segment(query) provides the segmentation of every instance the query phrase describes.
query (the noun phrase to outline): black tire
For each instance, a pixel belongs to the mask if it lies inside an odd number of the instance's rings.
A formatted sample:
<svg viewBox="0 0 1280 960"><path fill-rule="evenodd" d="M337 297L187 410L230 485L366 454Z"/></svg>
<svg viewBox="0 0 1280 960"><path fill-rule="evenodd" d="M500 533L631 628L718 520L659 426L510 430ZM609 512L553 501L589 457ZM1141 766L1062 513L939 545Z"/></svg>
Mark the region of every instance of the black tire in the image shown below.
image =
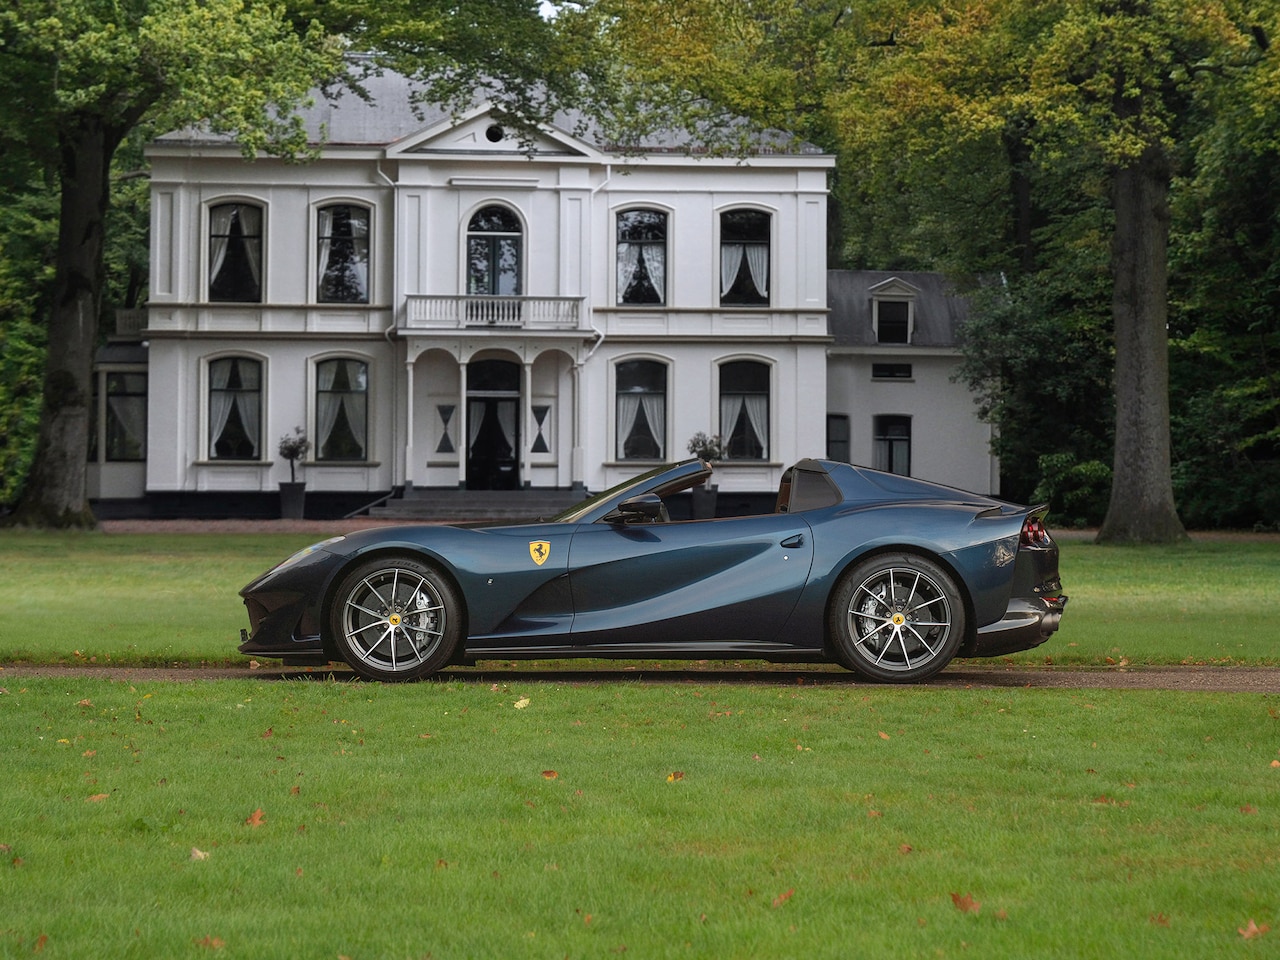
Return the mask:
<svg viewBox="0 0 1280 960"><path fill-rule="evenodd" d="M908 683L925 681L940 672L954 657L965 635L966 616L963 598L952 576L936 562L912 552L877 555L856 565L842 577L833 593L828 614L828 629L834 651L844 665L868 679L883 682Z"/></svg>
<svg viewBox="0 0 1280 960"><path fill-rule="evenodd" d="M332 644L345 662L364 678L386 681L416 680L435 673L450 661L462 636L462 604L451 581L434 568L414 558L403 556L385 556L372 559L353 569L340 583L334 594L328 617Z"/></svg>

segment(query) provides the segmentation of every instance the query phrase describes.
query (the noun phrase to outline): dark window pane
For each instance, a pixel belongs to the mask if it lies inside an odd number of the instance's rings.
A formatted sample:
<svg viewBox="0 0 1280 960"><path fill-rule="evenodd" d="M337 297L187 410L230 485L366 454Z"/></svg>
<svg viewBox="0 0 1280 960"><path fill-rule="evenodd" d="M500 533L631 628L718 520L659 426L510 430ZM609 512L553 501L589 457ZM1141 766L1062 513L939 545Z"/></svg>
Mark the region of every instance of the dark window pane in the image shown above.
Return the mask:
<svg viewBox="0 0 1280 960"><path fill-rule="evenodd" d="M505 207L497 206L489 206L480 210L471 218L468 228L469 232L522 233L520 221L514 212Z"/></svg>
<svg viewBox="0 0 1280 960"><path fill-rule="evenodd" d="M619 363L616 368L616 413L617 455L619 459L661 459L665 453L667 366L659 361L647 360L636 360Z"/></svg>
<svg viewBox="0 0 1280 960"><path fill-rule="evenodd" d="M208 298L212 301L241 302L261 302L262 252L262 210L258 207L246 204L224 204L210 208L209 267L210 285Z"/></svg>
<svg viewBox="0 0 1280 960"><path fill-rule="evenodd" d="M909 343L909 303L901 301L877 301L878 343Z"/></svg>
<svg viewBox="0 0 1280 960"><path fill-rule="evenodd" d="M912 379L912 365L904 363L872 363L872 375L874 379Z"/></svg>
<svg viewBox="0 0 1280 960"><path fill-rule="evenodd" d="M827 435L826 439L827 453L827 458L843 462L850 462L850 421L848 415L827 414Z"/></svg>
<svg viewBox="0 0 1280 960"><path fill-rule="evenodd" d="M369 298L368 281L369 239L369 211L364 208L347 205L336 205L320 209L318 217L318 273L320 277L318 299L322 302L367 303Z"/></svg>
<svg viewBox="0 0 1280 960"><path fill-rule="evenodd" d="M766 364L753 361L733 361L720 366L720 434L726 438L726 457L730 459L766 459L768 452L770 369Z"/></svg>
<svg viewBox="0 0 1280 960"><path fill-rule="evenodd" d="M910 476L910 452L911 418L906 416L885 415L875 417L873 421L874 461L873 466L877 469L906 476Z"/></svg>

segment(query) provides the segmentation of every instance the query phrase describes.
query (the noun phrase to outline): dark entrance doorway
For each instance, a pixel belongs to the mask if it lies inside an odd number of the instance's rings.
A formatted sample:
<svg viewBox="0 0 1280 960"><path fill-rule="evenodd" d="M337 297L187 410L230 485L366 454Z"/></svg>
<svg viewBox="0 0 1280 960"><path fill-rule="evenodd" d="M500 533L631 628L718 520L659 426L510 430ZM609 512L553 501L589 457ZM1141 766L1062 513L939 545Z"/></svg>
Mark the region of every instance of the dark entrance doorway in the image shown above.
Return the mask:
<svg viewBox="0 0 1280 960"><path fill-rule="evenodd" d="M520 447L520 389L521 369L519 364L502 360L482 360L469 363L467 369L467 423L468 435L466 488L472 490L500 490L517 489L520 485L518 454Z"/></svg>

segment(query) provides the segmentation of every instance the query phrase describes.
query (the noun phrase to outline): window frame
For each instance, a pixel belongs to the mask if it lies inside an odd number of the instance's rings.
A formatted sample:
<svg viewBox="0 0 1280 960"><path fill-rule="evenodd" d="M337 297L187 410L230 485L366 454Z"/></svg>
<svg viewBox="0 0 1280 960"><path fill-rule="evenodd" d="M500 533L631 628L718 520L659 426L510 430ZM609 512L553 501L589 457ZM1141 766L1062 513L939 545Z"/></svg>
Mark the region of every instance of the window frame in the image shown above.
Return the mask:
<svg viewBox="0 0 1280 960"><path fill-rule="evenodd" d="M324 466L366 465L374 462L373 449L374 434L372 428L374 404L375 364L371 356L346 351L321 354L308 358L308 418L309 426L308 435L314 439L308 463ZM364 412L364 445L363 456L358 458L326 457L322 455L325 438L321 437L320 420L321 367L324 363L347 361L362 363L365 369Z"/></svg>
<svg viewBox="0 0 1280 960"><path fill-rule="evenodd" d="M665 308L670 303L672 251L672 227L674 211L667 207L650 203L637 203L613 209L613 270L612 279L615 306L627 308ZM652 273L648 271L648 264L645 260L646 271L650 284L657 294L658 301L624 301L626 290L620 279L621 259L623 243L647 246L658 246L657 241L624 241L621 237L621 219L632 213L648 213L661 215L663 219L663 238L661 242L663 257L661 286L653 283Z"/></svg>
<svg viewBox="0 0 1280 960"><path fill-rule="evenodd" d="M310 268L312 272L310 286L313 303L329 306L366 306L373 302L375 277L374 268L375 205L365 200L346 197L327 197L313 204L311 217L313 242ZM348 300L325 299L322 294L327 271L320 264L321 225L324 212L339 206L363 211L366 219L364 243L365 285L364 298Z"/></svg>
<svg viewBox="0 0 1280 960"><path fill-rule="evenodd" d="M200 430L200 456L198 462L210 464L271 464L267 449L266 426L269 422L268 409L270 359L265 355L251 351L235 350L206 355L200 358L200 405L201 409ZM217 439L213 437L210 420L212 411L212 367L216 362L229 359L242 359L259 363L259 409L258 413L259 429L258 454L256 458L241 458L219 457L214 455L214 445Z"/></svg>
<svg viewBox="0 0 1280 960"><path fill-rule="evenodd" d="M750 463L771 463L773 439L776 434L774 420L776 409L774 398L777 394L776 377L776 362L771 358L749 355L739 355L721 358L716 361L716 393L718 433L723 441L723 460L728 461ZM725 421L726 405L724 385L724 373L727 366L740 363L751 363L764 369L767 382L767 392L753 391L741 391L734 394L743 397L743 405L733 417L733 423L726 425ZM733 430L745 407L746 396L765 396L766 404L764 413L765 437L759 436L757 427L748 409L748 418L753 432L762 449L760 457L749 457L734 454L731 449Z"/></svg>
<svg viewBox="0 0 1280 960"><path fill-rule="evenodd" d="M671 451L671 417L672 411L671 390L674 379L674 362L671 358L650 354L635 354L615 358L610 367L611 393L613 400L613 415L611 419L612 447L616 463L656 463L669 461ZM620 420L623 411L619 400L622 395L619 386L619 374L621 366L633 363L649 363L662 369L664 379L662 397L662 437L653 437L660 447L657 457L625 457L625 444L630 435L623 437ZM636 412L643 410L652 434L653 425L642 399ZM627 391L637 396L657 396L655 391Z"/></svg>
<svg viewBox="0 0 1280 960"><path fill-rule="evenodd" d="M715 247L717 259L713 275L717 293L716 301L721 308L740 308L757 309L768 308L773 304L777 273L775 261L777 219L777 211L766 207L747 204L735 205L716 209L715 228ZM727 288L725 284L726 264L725 217L744 212L758 214L767 218L767 239L763 241L750 241L752 245L765 247L766 256L764 266L766 291L760 293L758 279L754 276L746 249L747 241L743 241L744 249L733 281ZM744 270L748 272L754 287L757 299L741 299L737 296L731 296L741 282L741 275Z"/></svg>
<svg viewBox="0 0 1280 960"><path fill-rule="evenodd" d="M522 297L527 286L527 250L528 225L520 210L512 204L502 199L490 198L476 204L462 217L461 268L462 272L461 287L467 297ZM472 290L471 243L473 237L516 237L519 241L517 252L516 289L514 293L491 292L477 292ZM511 214L519 224L519 232L499 231L472 231L472 222L478 215L489 208L499 208ZM494 252L491 246L489 253L489 266L492 273Z"/></svg>
<svg viewBox="0 0 1280 960"><path fill-rule="evenodd" d="M95 367L92 373L90 435L87 462L93 464L122 463L144 463L147 459L147 443L150 383L149 372L147 365L114 363ZM142 397L142 413L140 453L137 457L112 456L110 451L108 421L110 396ZM109 393L110 378L115 375L143 377L144 386L142 392Z"/></svg>
<svg viewBox="0 0 1280 960"><path fill-rule="evenodd" d="M872 417L872 438L873 468L897 475L910 477L912 466L912 416L904 414L877 414ZM905 443L905 470L895 469L895 447L896 443ZM902 425L906 427L905 436L893 436L889 432L893 427Z"/></svg>
<svg viewBox="0 0 1280 960"><path fill-rule="evenodd" d="M245 305L266 303L268 292L268 272L267 267L269 206L265 200L253 197L232 195L210 199L203 204L203 241L202 278L203 302L211 304ZM257 262L258 266L257 287L257 297L253 299L235 298L214 298L213 293L214 282L221 271L221 267L215 272L213 263L214 249L214 216L217 209L228 206L241 207L252 207L258 209L260 220L257 237L258 241Z"/></svg>
<svg viewBox="0 0 1280 960"><path fill-rule="evenodd" d="M906 296L875 296L873 300L873 327L877 344L896 345L908 345L912 343L914 338L915 314L915 298ZM897 304L905 304L907 310L905 339L899 340L887 340L882 336L881 321L881 306L888 303Z"/></svg>

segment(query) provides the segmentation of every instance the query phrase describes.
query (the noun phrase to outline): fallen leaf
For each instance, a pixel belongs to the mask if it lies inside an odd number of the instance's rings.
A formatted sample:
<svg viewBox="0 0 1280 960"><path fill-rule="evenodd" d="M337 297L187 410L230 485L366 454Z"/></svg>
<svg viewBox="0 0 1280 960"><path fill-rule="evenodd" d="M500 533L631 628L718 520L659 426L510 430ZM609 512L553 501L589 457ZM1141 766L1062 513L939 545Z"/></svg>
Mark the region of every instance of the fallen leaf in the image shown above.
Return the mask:
<svg viewBox="0 0 1280 960"><path fill-rule="evenodd" d="M913 852L913 847L910 845L905 843L900 845L899 850L900 854L905 855Z"/></svg>
<svg viewBox="0 0 1280 960"><path fill-rule="evenodd" d="M1280 768L1280 760L1274 760L1269 764L1273 768Z"/></svg>
<svg viewBox="0 0 1280 960"><path fill-rule="evenodd" d="M210 855L207 851L202 851L195 847L191 847L190 858L191 861L203 861L208 859Z"/></svg>
<svg viewBox="0 0 1280 960"><path fill-rule="evenodd" d="M108 798L110 794L104 793L97 793L86 798L86 802L91 802L95 803L100 802Z"/></svg>
<svg viewBox="0 0 1280 960"><path fill-rule="evenodd" d="M952 892L950 895L956 908L965 913L971 912L976 914L980 912L981 903L975 900L971 893L967 893L962 896L958 893Z"/></svg>
<svg viewBox="0 0 1280 960"><path fill-rule="evenodd" d="M876 810L868 810L868 817L874 817L876 818L883 817L883 812Z"/></svg>
<svg viewBox="0 0 1280 960"><path fill-rule="evenodd" d="M245 824L255 828L260 827L265 821L265 816L262 808L257 808L244 822Z"/></svg>
<svg viewBox="0 0 1280 960"><path fill-rule="evenodd" d="M32 953L37 953L42 952L49 939L47 934L41 934L37 939L33 947Z"/></svg>
<svg viewBox="0 0 1280 960"><path fill-rule="evenodd" d="M528 697L524 697L514 702L513 707L516 709L524 709L530 704L530 700Z"/></svg>
<svg viewBox="0 0 1280 960"><path fill-rule="evenodd" d="M1265 924L1259 926L1251 917L1246 927L1237 929L1243 939L1249 940L1260 937L1270 930L1269 925Z"/></svg>
<svg viewBox="0 0 1280 960"><path fill-rule="evenodd" d="M87 698L77 701L77 706L86 707L92 707L93 705L91 701Z"/></svg>
<svg viewBox="0 0 1280 960"><path fill-rule="evenodd" d="M1241 813L1247 814L1255 814L1258 812L1257 808L1251 805L1247 804L1239 808Z"/></svg>
<svg viewBox="0 0 1280 960"><path fill-rule="evenodd" d="M220 938L207 935L201 940L192 941L198 946L213 949L221 949L226 943Z"/></svg>
<svg viewBox="0 0 1280 960"><path fill-rule="evenodd" d="M671 782L683 780L685 775L683 771L674 771L667 776L667 782Z"/></svg>
<svg viewBox="0 0 1280 960"><path fill-rule="evenodd" d="M557 771L553 770L545 770L541 772L544 779L552 780L558 777Z"/></svg>
<svg viewBox="0 0 1280 960"><path fill-rule="evenodd" d="M84 757L92 757L96 755L96 750L89 749L83 752L82 755Z"/></svg>
<svg viewBox="0 0 1280 960"><path fill-rule="evenodd" d="M261 665L260 662L251 659L249 665L251 670L259 669Z"/></svg>
<svg viewBox="0 0 1280 960"><path fill-rule="evenodd" d="M273 736L273 727L268 727L264 733L260 735L262 739L267 739Z"/></svg>
<svg viewBox="0 0 1280 960"><path fill-rule="evenodd" d="M1153 925L1169 928L1170 922L1168 916L1163 913L1149 915L1149 922Z"/></svg>
<svg viewBox="0 0 1280 960"><path fill-rule="evenodd" d="M883 731L879 731L878 734L879 737L884 740L888 740L891 739L890 735Z"/></svg>
<svg viewBox="0 0 1280 960"><path fill-rule="evenodd" d="M772 902L772 907L777 908L784 904L791 899L794 894L794 887L774 898Z"/></svg>

